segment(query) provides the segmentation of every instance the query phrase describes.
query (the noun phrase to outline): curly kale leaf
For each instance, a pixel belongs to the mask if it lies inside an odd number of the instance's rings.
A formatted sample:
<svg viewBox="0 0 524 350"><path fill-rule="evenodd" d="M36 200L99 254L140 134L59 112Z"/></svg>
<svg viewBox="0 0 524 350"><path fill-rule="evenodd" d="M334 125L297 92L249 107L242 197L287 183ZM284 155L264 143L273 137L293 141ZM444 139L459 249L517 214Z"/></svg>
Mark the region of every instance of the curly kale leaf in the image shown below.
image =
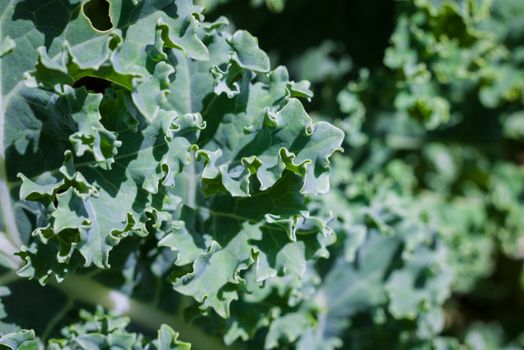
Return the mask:
<svg viewBox="0 0 524 350"><path fill-rule="evenodd" d="M257 39L244 30L231 33L226 20L222 18L213 23L203 22L202 9L189 1L114 1L109 6L110 29L95 29L83 2L45 1L37 5L21 0L2 5L2 67L14 67L1 70L2 222L9 243L23 262L18 275L44 283L65 280L79 268L111 269L111 253L127 239L155 240L156 249L173 254L171 269L174 290L197 299L204 311L210 307L223 317L229 316L229 305L244 289L243 271L256 268L256 284L283 275L304 275L306 261L323 257L333 234L323 219L312 215L306 206L310 196L329 191L329 158L342 144L343 132L326 122L313 123L298 98L311 98L307 84L291 82L284 67L271 68L268 56L259 48ZM60 14L61 20L49 26L51 13ZM92 88L93 80L103 87Z"/></svg>

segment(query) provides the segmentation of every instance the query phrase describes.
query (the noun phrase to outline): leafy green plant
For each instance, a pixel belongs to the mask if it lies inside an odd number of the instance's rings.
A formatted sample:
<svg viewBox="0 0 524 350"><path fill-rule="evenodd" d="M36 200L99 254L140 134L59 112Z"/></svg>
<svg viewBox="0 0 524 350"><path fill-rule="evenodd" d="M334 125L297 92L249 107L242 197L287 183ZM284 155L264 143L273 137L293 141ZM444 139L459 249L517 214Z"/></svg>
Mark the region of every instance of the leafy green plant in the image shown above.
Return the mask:
<svg viewBox="0 0 524 350"><path fill-rule="evenodd" d="M101 31L87 14L88 3L63 4L51 1L38 3L12 2L2 8L2 127L2 213L4 266L9 279L15 279L10 270L16 270L19 278L35 279L68 295L65 309L76 299L118 308L119 298L130 315L142 312L133 308L135 288L152 280L159 291L147 291L154 306L161 293L191 296L203 313L211 309L223 318L230 318L230 304L246 291L246 274L252 274L254 286L282 276L302 277L307 262L323 256L334 235L322 218L307 211L308 197L329 190L329 158L340 146L343 132L325 122L313 123L297 98L309 97L306 83L290 81L284 66L271 70L269 60L252 35L244 31L229 32L225 18L212 23L202 22L201 10L189 1L111 2L107 13L112 27ZM99 313L85 316L83 324L63 329L66 340L49 340L49 347L88 346L79 337L87 337L92 343L131 347L137 336L124 331L126 320ZM157 342L179 346L174 332L162 327ZM155 320L146 307L140 321L153 329L160 326L164 313ZM64 20L59 29L50 15L55 12ZM6 341L21 334L7 333ZM174 292L162 289L169 282ZM44 338L56 330L47 328ZM139 309L150 302L140 301Z"/></svg>
<svg viewBox="0 0 524 350"><path fill-rule="evenodd" d="M310 109L313 117L333 121L345 131L345 155L334 163L336 171L356 174L363 179L360 188L379 175L403 184L402 197L412 198L412 212L426 211L422 217L434 228L436 241L445 246L447 264L453 273L447 299L441 307L445 316L440 333L447 336L429 343L422 340L407 319L416 320L419 326L423 324L420 309L414 317L374 317L373 309L367 309L340 331L344 348L376 348L379 343L395 348L436 347L482 348L521 347L522 324L517 318L523 301L522 276L522 141L519 121L523 104L522 73L523 8L520 1L425 1L395 2L396 13L391 26L375 21L358 34L364 38L368 32L386 32L390 39L383 49L382 64L375 65L371 49L364 53L355 48L355 34L349 30L340 36L342 43L329 45L343 48L335 53L312 39L310 47L288 60L295 80L317 74L311 87L316 96ZM355 178L347 176L329 193L342 198L337 206L351 198ZM343 11L317 23L327 33L340 22L353 18ZM277 54L290 48L278 46L270 31L265 39L260 19L251 29L260 34ZM320 75L324 66L341 67L349 54L354 58L352 72L337 70ZM345 232L333 222L338 234L336 248L344 241ZM289 7L307 17L307 7L289 3ZM274 15L265 22L277 26ZM334 1L332 8L342 8L342 2ZM360 2L355 8L365 9L368 5Z"/></svg>
<svg viewBox="0 0 524 350"><path fill-rule="evenodd" d="M248 7L236 1L148 0L13 0L0 3L0 348L15 349L328 349L518 349L524 346L519 310L523 310L522 263L524 173L522 169L522 138L524 9L518 0L425 1L398 2L390 33L384 23L376 26L389 38L380 61L353 48L354 32L345 44L327 35L319 40L315 34L305 49L295 18L320 17L308 1L252 1ZM332 19L317 18L317 29L348 22L340 1L333 1ZM291 47L276 22L291 21L283 27L301 43ZM261 40L233 24L246 22L245 17L253 18L253 30ZM372 4L351 4L365 13ZM259 10L263 2L271 11Z"/></svg>

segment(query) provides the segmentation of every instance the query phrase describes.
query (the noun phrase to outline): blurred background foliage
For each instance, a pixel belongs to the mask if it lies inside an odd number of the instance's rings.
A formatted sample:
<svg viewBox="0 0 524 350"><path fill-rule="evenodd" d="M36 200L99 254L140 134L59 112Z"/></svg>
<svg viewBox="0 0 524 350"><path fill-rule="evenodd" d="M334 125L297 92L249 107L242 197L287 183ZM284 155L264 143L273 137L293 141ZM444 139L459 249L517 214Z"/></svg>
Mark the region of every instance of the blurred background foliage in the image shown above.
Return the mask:
<svg viewBox="0 0 524 350"><path fill-rule="evenodd" d="M273 63L288 65L293 80L309 79L315 96L307 107L314 118L335 122L346 131L345 153L333 165L334 183L331 194L312 204L335 214L333 223L339 238L334 250L346 258L359 251L373 261L382 249L394 250L396 246L372 248L375 240L363 239L354 227L377 228L386 237L399 236L405 251L420 227L405 223L415 220L431 228L434 245L443 245L447 255L439 256L432 264L440 265L440 278L448 273L453 276L448 285L443 277L438 288L450 291L432 299L434 304L410 314L402 303L415 296L404 291L396 306L390 287L387 311L369 304L357 311L344 314L350 321L332 334L342 334L347 348L374 348L369 339L388 341L391 348L402 347L414 348L426 343L420 339L430 339L432 349L465 348L480 349L519 348L523 345L524 275L522 270L524 255L524 71L524 2L520 0L416 0L409 1L361 0L333 0L326 2L307 0L202 0L210 20L226 15L236 27L248 30L258 37L261 46L271 54ZM443 309L440 323L425 336L421 327L425 312L439 305ZM320 270L328 282L333 271L343 266L331 259ZM347 265L345 273L349 283L345 287L351 290L350 273ZM366 207L366 214L354 214Z"/></svg>

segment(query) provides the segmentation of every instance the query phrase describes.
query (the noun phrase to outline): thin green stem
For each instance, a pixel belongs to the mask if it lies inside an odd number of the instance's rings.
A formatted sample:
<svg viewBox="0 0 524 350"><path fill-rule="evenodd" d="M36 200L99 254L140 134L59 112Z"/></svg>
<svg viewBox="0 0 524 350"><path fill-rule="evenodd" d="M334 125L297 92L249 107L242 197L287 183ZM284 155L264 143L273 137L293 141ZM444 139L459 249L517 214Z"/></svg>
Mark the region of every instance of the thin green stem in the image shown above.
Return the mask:
<svg viewBox="0 0 524 350"><path fill-rule="evenodd" d="M66 303L62 309L53 316L53 317L48 323L44 331L41 336L42 340L46 340L51 336L53 331L57 326L58 324L74 306L74 301L72 298L68 297Z"/></svg>
<svg viewBox="0 0 524 350"><path fill-rule="evenodd" d="M20 257L16 256L15 254L19 249L13 245L13 244L3 232L0 232L0 254L2 254L7 258L8 258L11 263L11 268L14 269L18 268L18 266L20 266L22 262Z"/></svg>
<svg viewBox="0 0 524 350"><path fill-rule="evenodd" d="M208 349L225 350L226 348L220 339L209 335L197 327L186 323L181 314L170 314L159 309L156 305L137 300L117 290L112 289L93 280L91 275L69 275L61 283L51 279L50 285L66 294L69 300L64 309L57 315L51 319L50 323L42 335L43 339L47 338L61 318L72 307L75 300L94 305L99 305L118 314L129 316L131 320L147 329L154 331L158 330L162 324L167 324L181 334L181 338L191 343L195 349ZM0 286L5 286L22 279L15 271L21 266L22 262L19 258L14 264L13 269L0 277ZM0 247L4 253L14 248L9 246L9 242L5 238L6 246L2 246L0 235Z"/></svg>
<svg viewBox="0 0 524 350"><path fill-rule="evenodd" d="M152 330L156 330L163 324L167 324L181 334L181 338L191 343L195 349L201 349L226 350L220 339L211 336L195 326L187 324L183 319L182 315L178 314L173 315L165 312L150 304L134 299L127 295L119 291L107 287L89 278L79 275L73 275L67 277L62 283L50 282L54 287L60 290L73 299L95 305L100 305L116 313L129 316L134 322Z"/></svg>
<svg viewBox="0 0 524 350"><path fill-rule="evenodd" d="M0 286L5 286L16 281L21 279L21 277L17 275L15 271L9 271L0 277Z"/></svg>
<svg viewBox="0 0 524 350"><path fill-rule="evenodd" d="M187 205L192 208L195 208L196 202L197 180L196 172L195 169L196 165L195 163L196 161L194 152L191 152L191 162L188 167L188 186L187 201Z"/></svg>

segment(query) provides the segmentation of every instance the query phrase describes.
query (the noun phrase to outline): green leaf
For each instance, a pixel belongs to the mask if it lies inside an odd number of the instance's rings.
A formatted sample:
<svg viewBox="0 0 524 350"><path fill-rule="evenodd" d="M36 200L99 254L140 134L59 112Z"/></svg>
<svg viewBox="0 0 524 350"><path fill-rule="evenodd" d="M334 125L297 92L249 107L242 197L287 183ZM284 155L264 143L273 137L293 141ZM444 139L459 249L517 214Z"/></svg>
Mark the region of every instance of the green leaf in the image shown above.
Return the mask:
<svg viewBox="0 0 524 350"><path fill-rule="evenodd" d="M130 263L145 251L151 263L146 272L165 282L171 273L174 299L186 294L197 301L201 310L214 309L221 317L228 317L230 304L246 291L245 273L255 271L254 286L279 278L300 279L305 273L308 262L330 256L327 247L334 242L334 235L324 219L310 213L307 206L310 196L329 191L329 159L342 145L343 132L325 121L314 123L298 99L313 96L306 82L294 83L283 66L272 70L268 56L258 45L258 40L246 31L231 32L224 19L204 24L201 9L190 0L164 1L111 1L107 14L112 27L103 31L94 28L84 2L65 3L47 0L37 5L24 1L14 1L2 7L2 50L1 66L17 66L12 70L1 69L1 167L3 224L16 217L16 222L4 230L22 262L17 275L67 289L69 280L88 270L97 276L109 276L121 258ZM129 347L139 338L129 333L86 332L70 339L78 347ZM114 273L119 277L114 284L129 293L139 286L131 266ZM164 328L162 345L177 338ZM89 322L110 322L105 316L89 316ZM66 346L68 341L57 340L56 346Z"/></svg>
<svg viewBox="0 0 524 350"><path fill-rule="evenodd" d="M48 348L54 350L75 348L82 349L114 348L126 349L163 350L188 350L191 348L190 344L178 340L178 333L166 325L162 325L158 331L157 338L149 342L144 340L141 335L127 331L126 328L129 324L130 320L124 317L119 317L109 313L105 313L100 307L92 314L86 311L80 313L81 322L70 325L62 330L62 338L55 338L49 340Z"/></svg>

